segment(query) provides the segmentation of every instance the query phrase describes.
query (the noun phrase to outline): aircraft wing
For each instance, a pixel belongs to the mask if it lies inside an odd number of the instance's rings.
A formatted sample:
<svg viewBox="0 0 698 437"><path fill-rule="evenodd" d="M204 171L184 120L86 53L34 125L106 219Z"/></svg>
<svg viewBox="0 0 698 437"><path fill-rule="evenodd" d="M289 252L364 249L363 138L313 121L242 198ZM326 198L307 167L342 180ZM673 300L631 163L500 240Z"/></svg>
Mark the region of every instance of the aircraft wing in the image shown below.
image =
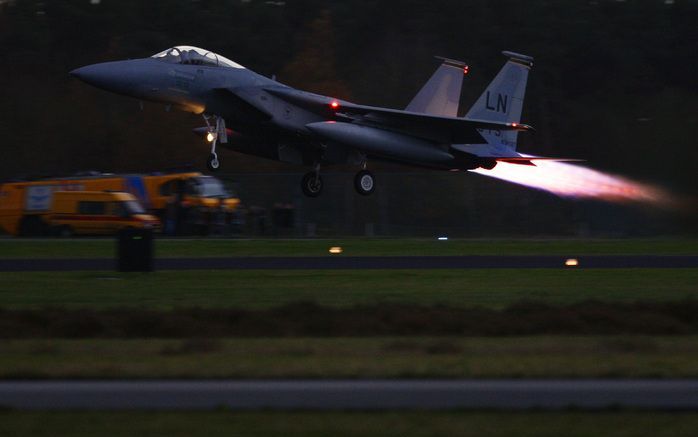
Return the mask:
<svg viewBox="0 0 698 437"><path fill-rule="evenodd" d="M477 130L505 130L528 131L533 130L530 126L518 123L503 123L442 116L370 106L360 105L315 94L280 87L265 89L271 94L313 112L328 115L334 115L337 120L349 121L376 127L383 127L396 130L414 136L441 143L467 143L474 144L486 142Z"/></svg>
<svg viewBox="0 0 698 437"><path fill-rule="evenodd" d="M340 107L338 114L354 121L393 128L425 138L447 143L469 143L474 144L486 142L477 129L492 130L511 130L522 131L533 130L530 126L517 123L505 123L440 116L353 104L347 104Z"/></svg>

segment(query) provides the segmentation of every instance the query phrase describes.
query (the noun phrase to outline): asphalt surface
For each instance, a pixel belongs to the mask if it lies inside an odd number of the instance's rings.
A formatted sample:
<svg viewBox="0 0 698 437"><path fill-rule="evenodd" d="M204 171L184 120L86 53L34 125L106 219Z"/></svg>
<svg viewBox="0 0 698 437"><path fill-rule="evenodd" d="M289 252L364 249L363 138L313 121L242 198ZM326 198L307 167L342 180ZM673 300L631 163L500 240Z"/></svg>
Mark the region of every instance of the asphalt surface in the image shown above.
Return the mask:
<svg viewBox="0 0 698 437"><path fill-rule="evenodd" d="M609 255L571 256L543 256L539 255L501 256L371 256L362 257L337 255L333 256L305 257L233 257L197 258L155 258L154 265L155 270L244 269L448 269L489 268L698 268L698 256ZM117 262L112 258L89 258L67 259L56 258L52 259L0 259L0 271L65 271L116 270ZM578 265L574 267L565 266L567 259L577 259Z"/></svg>
<svg viewBox="0 0 698 437"><path fill-rule="evenodd" d="M99 410L142 409L213 409L223 407L234 409L350 409L370 410L393 409L560 409L564 408L597 409L622 407L627 408L662 410L698 410L698 380L518 380L341 380L173 381L38 381L0 382L0 406L4 408L50 410L80 409Z"/></svg>

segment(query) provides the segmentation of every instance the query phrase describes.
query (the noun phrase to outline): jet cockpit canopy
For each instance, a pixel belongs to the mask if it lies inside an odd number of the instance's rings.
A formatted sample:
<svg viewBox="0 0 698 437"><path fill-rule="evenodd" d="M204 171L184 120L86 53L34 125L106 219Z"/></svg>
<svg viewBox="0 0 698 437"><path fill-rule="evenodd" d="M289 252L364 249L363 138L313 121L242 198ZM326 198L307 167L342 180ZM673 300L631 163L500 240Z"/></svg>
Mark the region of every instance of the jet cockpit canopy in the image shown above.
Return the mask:
<svg viewBox="0 0 698 437"><path fill-rule="evenodd" d="M228 59L213 52L203 49L191 46L176 46L163 51L152 56L153 58L171 63L187 65L202 65L214 67L240 68L244 67Z"/></svg>

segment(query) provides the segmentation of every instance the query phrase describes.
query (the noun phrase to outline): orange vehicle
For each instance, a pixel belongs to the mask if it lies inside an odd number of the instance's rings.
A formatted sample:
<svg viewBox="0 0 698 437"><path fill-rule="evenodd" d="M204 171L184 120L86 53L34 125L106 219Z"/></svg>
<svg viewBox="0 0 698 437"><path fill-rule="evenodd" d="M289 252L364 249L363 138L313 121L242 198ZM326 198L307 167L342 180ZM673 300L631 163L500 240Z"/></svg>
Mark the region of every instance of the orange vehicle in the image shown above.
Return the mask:
<svg viewBox="0 0 698 437"><path fill-rule="evenodd" d="M220 223L229 224L235 221L240 200L228 192L220 180L197 172L179 172L174 173L134 174L124 175L99 173L69 177L39 179L31 181L8 182L0 185L0 227L9 234L26 236L47 234L48 230L46 219L54 193L61 191L109 191L130 193L142 204L146 211L158 217L164 222L168 215L175 216L178 225L176 229L183 233L191 232L195 227L198 233L204 233L211 227Z"/></svg>
<svg viewBox="0 0 698 437"><path fill-rule="evenodd" d="M92 191L59 191L53 193L52 204L44 219L50 234L63 236L80 235L99 235L112 234L126 228L159 230L160 222L155 216L148 214L134 196L128 193L118 192Z"/></svg>

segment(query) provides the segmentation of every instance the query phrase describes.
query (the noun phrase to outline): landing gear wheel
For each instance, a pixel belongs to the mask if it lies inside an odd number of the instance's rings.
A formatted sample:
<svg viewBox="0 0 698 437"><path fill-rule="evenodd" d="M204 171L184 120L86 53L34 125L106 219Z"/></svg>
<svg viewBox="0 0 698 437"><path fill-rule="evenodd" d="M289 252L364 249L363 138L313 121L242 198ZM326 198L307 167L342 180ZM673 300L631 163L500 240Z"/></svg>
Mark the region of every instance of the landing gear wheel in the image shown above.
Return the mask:
<svg viewBox="0 0 698 437"><path fill-rule="evenodd" d="M323 187L323 182L322 177L315 172L307 172L302 179L301 186L303 193L307 196L312 198L317 197L321 194Z"/></svg>
<svg viewBox="0 0 698 437"><path fill-rule="evenodd" d="M211 153L208 158L207 161L207 168L212 171L217 171L220 167L220 162L218 159L217 154L213 153Z"/></svg>
<svg viewBox="0 0 698 437"><path fill-rule="evenodd" d="M373 175L370 171L366 170L360 170L356 175L354 179L354 184L356 191L360 194L365 196L369 195L373 193L375 189L375 180Z"/></svg>

